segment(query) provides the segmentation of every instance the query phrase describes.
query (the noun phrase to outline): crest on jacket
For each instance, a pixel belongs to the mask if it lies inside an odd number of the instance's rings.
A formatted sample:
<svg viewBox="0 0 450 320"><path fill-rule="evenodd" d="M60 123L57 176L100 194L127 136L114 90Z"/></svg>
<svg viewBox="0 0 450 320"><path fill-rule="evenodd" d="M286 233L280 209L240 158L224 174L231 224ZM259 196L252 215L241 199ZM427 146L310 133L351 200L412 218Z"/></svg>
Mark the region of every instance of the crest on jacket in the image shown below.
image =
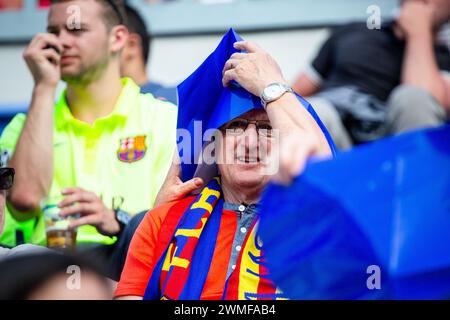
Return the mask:
<svg viewBox="0 0 450 320"><path fill-rule="evenodd" d="M146 135L130 137L128 137L120 140L120 144L117 153L118 158L120 161L130 163L138 161L144 157L147 150L147 147L145 143Z"/></svg>

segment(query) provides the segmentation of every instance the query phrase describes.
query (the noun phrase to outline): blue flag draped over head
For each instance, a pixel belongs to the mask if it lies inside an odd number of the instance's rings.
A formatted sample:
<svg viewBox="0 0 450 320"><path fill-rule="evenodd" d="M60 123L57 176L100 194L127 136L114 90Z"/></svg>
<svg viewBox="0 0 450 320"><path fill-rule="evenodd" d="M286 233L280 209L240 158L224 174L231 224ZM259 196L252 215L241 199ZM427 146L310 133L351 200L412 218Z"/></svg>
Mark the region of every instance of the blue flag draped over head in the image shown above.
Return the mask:
<svg viewBox="0 0 450 320"><path fill-rule="evenodd" d="M333 160L309 164L303 174L295 179L291 186L287 187L271 184L263 194L260 231L272 279L291 299L359 299L374 298L397 299L433 299L450 298L450 124L440 128L420 131L395 137L357 148L350 152L338 154Z"/></svg>
<svg viewBox="0 0 450 320"><path fill-rule="evenodd" d="M238 52L233 46L235 42L243 39L231 29L225 35L215 50L202 64L197 70L178 86L179 109L178 114L178 129L187 129L190 138L181 135L178 130L178 147L181 160L182 176L183 181L191 179L194 175L197 168L197 161L203 146L203 135L207 129L216 129L229 121L246 112L256 108L262 108L260 98L254 96L235 83L226 88L222 84L222 71L225 63L233 53ZM299 100L317 122L323 131L334 153L335 148L331 138L320 120L309 103L299 96ZM198 125L201 120L201 129ZM186 143L186 138L191 140ZM197 120L197 127L194 124Z"/></svg>

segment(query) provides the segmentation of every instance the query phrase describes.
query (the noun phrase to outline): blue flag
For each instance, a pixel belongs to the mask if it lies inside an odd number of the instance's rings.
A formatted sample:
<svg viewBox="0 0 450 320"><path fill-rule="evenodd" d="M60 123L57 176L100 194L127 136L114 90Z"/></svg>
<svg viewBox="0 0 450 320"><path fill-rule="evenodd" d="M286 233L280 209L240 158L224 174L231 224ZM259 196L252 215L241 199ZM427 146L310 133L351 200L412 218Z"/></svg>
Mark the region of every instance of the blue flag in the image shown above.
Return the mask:
<svg viewBox="0 0 450 320"><path fill-rule="evenodd" d="M199 134L202 138L206 130L218 128L229 121L253 109L262 108L259 97L254 96L242 88L237 83L233 83L228 87L222 87L222 71L226 62L234 52L239 52L232 46L235 42L243 39L231 29L224 36L215 51L202 63L198 69L178 86L179 107L178 112L178 129L186 129L189 133L189 142L183 141L187 137L178 136L179 154L182 161L182 180L186 181L192 178L197 168L197 160L203 146L202 139L198 139ZM299 100L315 119L323 131L333 151L335 150L334 144L323 124L309 103L299 96ZM190 144L190 148L180 148L181 145L186 146ZM201 128L197 125L201 122Z"/></svg>
<svg viewBox="0 0 450 320"><path fill-rule="evenodd" d="M352 151L338 154L335 159L308 164L304 173L298 177L287 187L272 184L266 189L262 201L260 232L267 257L268 266L274 281L290 298L299 299L450 299L450 124L440 128L414 132L356 148Z"/></svg>

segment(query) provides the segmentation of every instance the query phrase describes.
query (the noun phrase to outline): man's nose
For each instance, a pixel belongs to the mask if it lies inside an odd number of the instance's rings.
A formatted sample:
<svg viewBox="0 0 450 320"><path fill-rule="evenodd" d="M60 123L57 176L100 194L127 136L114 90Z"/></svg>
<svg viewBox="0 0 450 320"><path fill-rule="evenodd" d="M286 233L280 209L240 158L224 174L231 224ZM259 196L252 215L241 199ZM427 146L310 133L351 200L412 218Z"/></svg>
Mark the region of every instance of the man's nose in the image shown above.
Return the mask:
<svg viewBox="0 0 450 320"><path fill-rule="evenodd" d="M258 145L258 133L255 124L249 124L247 128L242 136L243 141L241 142L245 144L246 149L252 150L253 149L257 149Z"/></svg>
<svg viewBox="0 0 450 320"><path fill-rule="evenodd" d="M64 48L67 48L71 46L72 41L72 37L70 33L66 30L61 30L58 35L58 39L59 39Z"/></svg>

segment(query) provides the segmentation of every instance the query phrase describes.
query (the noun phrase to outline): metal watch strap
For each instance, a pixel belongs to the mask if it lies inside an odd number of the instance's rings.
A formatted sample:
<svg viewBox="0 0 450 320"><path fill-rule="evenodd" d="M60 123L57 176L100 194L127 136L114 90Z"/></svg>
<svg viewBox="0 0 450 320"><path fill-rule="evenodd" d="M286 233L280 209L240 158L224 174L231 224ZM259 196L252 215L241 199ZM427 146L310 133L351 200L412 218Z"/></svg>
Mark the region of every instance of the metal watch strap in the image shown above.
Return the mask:
<svg viewBox="0 0 450 320"><path fill-rule="evenodd" d="M116 209L115 211L114 209L115 215L115 217L118 222L120 226L121 232L129 222L131 220L131 216L126 212L120 209Z"/></svg>
<svg viewBox="0 0 450 320"><path fill-rule="evenodd" d="M266 109L268 104L272 102L276 101L282 97L288 92L294 93L293 89L289 86L283 83L271 83L273 84L269 84L266 88L268 87L276 84L281 86L285 91L277 97L273 99L267 100L264 97L264 89L262 94L261 95L260 100L261 98L261 103L264 109Z"/></svg>

